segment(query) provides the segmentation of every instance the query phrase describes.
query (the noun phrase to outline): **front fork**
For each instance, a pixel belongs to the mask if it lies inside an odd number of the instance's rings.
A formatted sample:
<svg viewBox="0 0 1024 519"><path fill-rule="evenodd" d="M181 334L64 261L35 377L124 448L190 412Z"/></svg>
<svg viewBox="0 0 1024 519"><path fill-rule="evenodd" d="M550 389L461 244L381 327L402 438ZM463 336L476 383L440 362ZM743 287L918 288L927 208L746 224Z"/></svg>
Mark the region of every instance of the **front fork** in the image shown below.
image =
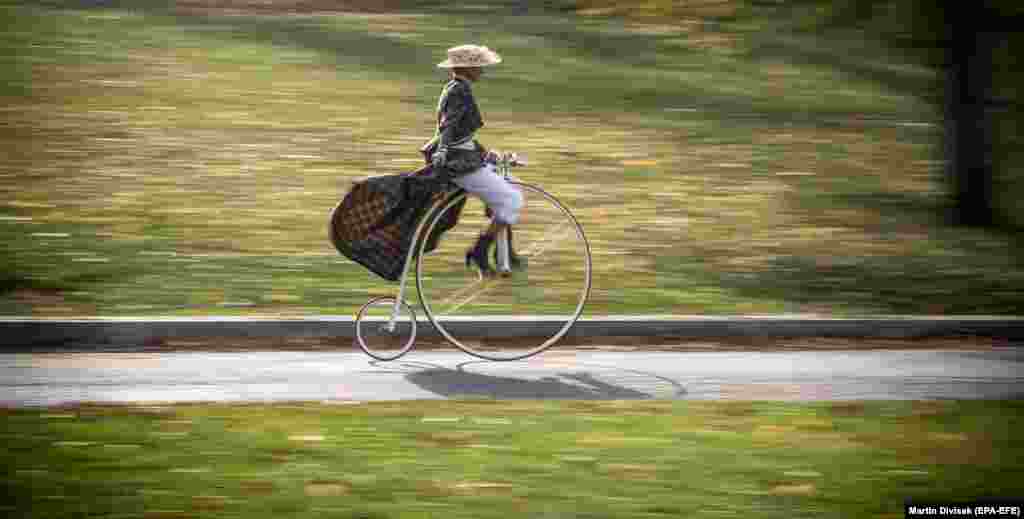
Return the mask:
<svg viewBox="0 0 1024 519"><path fill-rule="evenodd" d="M496 268L498 272L506 273L511 272L509 249L509 226L503 226L496 236L496 245L497 249ZM509 158L500 162L497 166L497 173L503 178L507 180L511 179L511 167L509 164Z"/></svg>
<svg viewBox="0 0 1024 519"><path fill-rule="evenodd" d="M506 273L511 271L509 252L508 227L504 226L498 233L496 237L497 259L496 269L500 272L504 272Z"/></svg>

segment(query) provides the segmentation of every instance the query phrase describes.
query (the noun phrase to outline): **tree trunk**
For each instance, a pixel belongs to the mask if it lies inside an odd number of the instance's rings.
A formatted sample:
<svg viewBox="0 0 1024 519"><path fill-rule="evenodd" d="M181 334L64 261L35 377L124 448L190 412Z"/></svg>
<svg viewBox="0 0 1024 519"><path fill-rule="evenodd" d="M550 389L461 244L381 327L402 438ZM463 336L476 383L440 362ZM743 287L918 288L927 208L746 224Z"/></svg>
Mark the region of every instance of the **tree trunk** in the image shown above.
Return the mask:
<svg viewBox="0 0 1024 519"><path fill-rule="evenodd" d="M984 31L987 18L977 13L973 16L948 18L953 22L952 38L948 49L949 55L946 100L946 138L948 174L952 185L954 221L963 225L990 226L995 223L993 196L993 125L988 108L992 90L993 56L998 34Z"/></svg>

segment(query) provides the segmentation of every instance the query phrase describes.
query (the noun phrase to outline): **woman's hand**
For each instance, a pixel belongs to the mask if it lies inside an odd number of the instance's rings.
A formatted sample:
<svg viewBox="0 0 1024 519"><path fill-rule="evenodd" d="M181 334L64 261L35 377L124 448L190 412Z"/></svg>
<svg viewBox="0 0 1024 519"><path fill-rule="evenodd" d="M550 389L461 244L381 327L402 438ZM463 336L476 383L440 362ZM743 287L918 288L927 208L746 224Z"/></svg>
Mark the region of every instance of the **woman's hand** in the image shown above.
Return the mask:
<svg viewBox="0 0 1024 519"><path fill-rule="evenodd" d="M486 163L497 164L501 157L499 153L492 150L488 150L483 153L483 161Z"/></svg>
<svg viewBox="0 0 1024 519"><path fill-rule="evenodd" d="M431 161L435 169L440 169L444 168L447 162L447 148L439 148L434 154Z"/></svg>

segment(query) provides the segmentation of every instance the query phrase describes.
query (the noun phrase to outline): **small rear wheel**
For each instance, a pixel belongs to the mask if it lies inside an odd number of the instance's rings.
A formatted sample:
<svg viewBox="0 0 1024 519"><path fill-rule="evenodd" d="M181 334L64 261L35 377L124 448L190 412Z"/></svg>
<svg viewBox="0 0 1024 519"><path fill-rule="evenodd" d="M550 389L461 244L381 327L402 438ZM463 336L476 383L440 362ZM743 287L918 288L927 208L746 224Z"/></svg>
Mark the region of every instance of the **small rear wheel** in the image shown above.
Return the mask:
<svg viewBox="0 0 1024 519"><path fill-rule="evenodd" d="M403 301L397 306L398 313L392 318L396 308L396 298L385 296L370 300L358 312L355 322L356 342L365 353L378 360L385 361L395 360L408 352L414 344L416 336L416 317L412 308Z"/></svg>

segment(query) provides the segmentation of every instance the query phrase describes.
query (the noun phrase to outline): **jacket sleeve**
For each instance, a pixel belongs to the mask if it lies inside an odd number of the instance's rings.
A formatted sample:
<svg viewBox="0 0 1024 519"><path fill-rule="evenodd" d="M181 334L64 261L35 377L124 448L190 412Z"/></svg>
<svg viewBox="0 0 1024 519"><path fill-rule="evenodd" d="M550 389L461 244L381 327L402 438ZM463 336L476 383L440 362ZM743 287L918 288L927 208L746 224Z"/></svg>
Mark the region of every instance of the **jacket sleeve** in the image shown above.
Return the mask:
<svg viewBox="0 0 1024 519"><path fill-rule="evenodd" d="M438 148L446 147L456 140L456 136L463 120L470 107L469 93L463 85L456 85L449 93L440 119Z"/></svg>

